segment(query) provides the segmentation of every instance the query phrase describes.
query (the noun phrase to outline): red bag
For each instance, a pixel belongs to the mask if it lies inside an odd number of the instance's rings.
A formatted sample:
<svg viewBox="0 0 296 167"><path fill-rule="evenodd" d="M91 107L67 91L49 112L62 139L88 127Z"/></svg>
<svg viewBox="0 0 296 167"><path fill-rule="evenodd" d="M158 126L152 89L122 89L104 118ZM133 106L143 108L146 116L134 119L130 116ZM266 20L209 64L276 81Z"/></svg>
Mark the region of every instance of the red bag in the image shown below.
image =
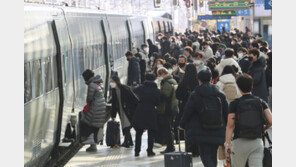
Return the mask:
<svg viewBox="0 0 296 167"><path fill-rule="evenodd" d="M83 113L86 114L89 110L90 106L90 102L86 104L83 109ZM93 83L96 83L103 91L103 89L99 83L95 82Z"/></svg>

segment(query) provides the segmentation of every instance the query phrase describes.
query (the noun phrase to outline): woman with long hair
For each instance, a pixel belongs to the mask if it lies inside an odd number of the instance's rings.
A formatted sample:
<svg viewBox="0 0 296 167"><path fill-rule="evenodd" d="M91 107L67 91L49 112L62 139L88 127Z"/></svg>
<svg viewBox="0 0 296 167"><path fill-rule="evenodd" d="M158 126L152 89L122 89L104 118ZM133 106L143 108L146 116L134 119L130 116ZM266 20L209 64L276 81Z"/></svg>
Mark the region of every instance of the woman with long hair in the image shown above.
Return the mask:
<svg viewBox="0 0 296 167"><path fill-rule="evenodd" d="M110 85L111 87L112 100L111 101L112 104L111 117L114 121L118 112L119 115L122 129L124 137L124 142L120 145L123 147L130 148L128 147L133 146L132 135L131 137L130 129L132 128L132 124L131 124L134 113L135 110L139 100L138 99L129 86L122 84L119 77L115 75L111 77Z"/></svg>

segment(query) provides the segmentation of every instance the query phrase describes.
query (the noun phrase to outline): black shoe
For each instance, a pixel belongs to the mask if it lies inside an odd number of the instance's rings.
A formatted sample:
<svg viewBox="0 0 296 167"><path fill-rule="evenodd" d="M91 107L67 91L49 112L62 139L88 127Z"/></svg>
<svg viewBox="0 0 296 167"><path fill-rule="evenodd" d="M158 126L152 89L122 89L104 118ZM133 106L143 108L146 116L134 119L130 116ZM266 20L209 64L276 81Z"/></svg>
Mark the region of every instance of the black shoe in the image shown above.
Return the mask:
<svg viewBox="0 0 296 167"><path fill-rule="evenodd" d="M86 149L86 152L97 152L97 149L96 145L91 145L90 147Z"/></svg>
<svg viewBox="0 0 296 167"><path fill-rule="evenodd" d="M163 154L173 152L175 152L175 149L166 149L163 151L159 153Z"/></svg>
<svg viewBox="0 0 296 167"><path fill-rule="evenodd" d="M135 157L139 157L139 152L135 152Z"/></svg>
<svg viewBox="0 0 296 167"><path fill-rule="evenodd" d="M133 141L130 141L129 144L130 146L134 146Z"/></svg>
<svg viewBox="0 0 296 167"><path fill-rule="evenodd" d="M150 157L151 157L156 155L153 151L149 152L147 150L147 156Z"/></svg>
<svg viewBox="0 0 296 167"><path fill-rule="evenodd" d="M120 146L120 147L124 147L129 148L130 146L126 141L124 144L123 142Z"/></svg>

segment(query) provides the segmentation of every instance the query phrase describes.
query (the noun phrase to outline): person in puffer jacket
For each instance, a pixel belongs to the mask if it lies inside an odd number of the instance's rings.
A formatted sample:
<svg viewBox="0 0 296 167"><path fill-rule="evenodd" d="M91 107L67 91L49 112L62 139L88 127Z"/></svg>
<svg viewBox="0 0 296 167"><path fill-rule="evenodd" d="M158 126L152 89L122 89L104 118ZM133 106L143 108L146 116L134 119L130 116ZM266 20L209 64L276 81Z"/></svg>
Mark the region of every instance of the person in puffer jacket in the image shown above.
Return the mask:
<svg viewBox="0 0 296 167"><path fill-rule="evenodd" d="M228 65L224 67L222 74L219 79L219 80L216 85L218 86L220 91L224 93L228 102L229 103L238 98L241 97L241 93L240 93L236 83L236 81L235 76L236 78L236 73L232 66Z"/></svg>
<svg viewBox="0 0 296 167"><path fill-rule="evenodd" d="M86 124L88 130L84 131L83 129L82 133L87 133L89 134L84 134L87 136L92 133L94 134L94 139L95 143L99 142L97 141L97 135L99 130L103 130L103 127L106 121L106 104L104 96L103 84L103 81L100 75L98 75L94 76L94 72L88 69L84 71L82 75L84 79L87 86L88 86L87 93L86 103L90 103L89 109L84 115L83 120L82 118L82 123ZM85 151L93 152L97 152L96 144L90 144L92 145Z"/></svg>
<svg viewBox="0 0 296 167"><path fill-rule="evenodd" d="M236 60L233 59L234 55L234 50L230 48L229 48L225 50L225 58L221 60L221 62L217 65L216 69L218 70L219 74L220 75L221 75L223 70L225 66L229 65L233 65L238 69L238 73L241 73L241 68Z"/></svg>

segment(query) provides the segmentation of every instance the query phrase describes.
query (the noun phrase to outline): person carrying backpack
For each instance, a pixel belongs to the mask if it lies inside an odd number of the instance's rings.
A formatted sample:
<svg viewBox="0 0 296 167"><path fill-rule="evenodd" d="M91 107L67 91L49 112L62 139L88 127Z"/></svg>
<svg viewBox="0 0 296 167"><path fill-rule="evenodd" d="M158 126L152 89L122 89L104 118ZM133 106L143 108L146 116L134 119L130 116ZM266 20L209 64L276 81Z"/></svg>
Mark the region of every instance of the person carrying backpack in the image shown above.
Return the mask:
<svg viewBox="0 0 296 167"><path fill-rule="evenodd" d="M218 82L217 83L218 88L219 86L220 91L222 91L226 96L227 100L229 103L231 102L235 99L241 97L241 95L237 86L235 78L236 74L235 69L234 71L233 66L228 65L224 67L222 74L220 77Z"/></svg>
<svg viewBox="0 0 296 167"><path fill-rule="evenodd" d="M190 143L198 144L200 156L203 164L206 167L217 167L217 152L219 145L223 145L225 141L225 131L227 122L228 108L228 104L225 95L219 90L217 86L210 83L212 76L210 70L204 70L198 73L198 78L199 86L192 92L184 109L184 113L181 121L179 129L185 129Z"/></svg>
<svg viewBox="0 0 296 167"><path fill-rule="evenodd" d="M262 137L263 132L270 128L272 125L272 117L271 112L266 102L260 98L255 96L251 93L253 86L253 79L250 75L246 74L242 74L237 78L236 82L243 97L237 99L230 103L229 110L228 121L226 130L225 147L225 152L227 157L231 156L231 167L245 167L248 160L249 167L262 167L263 162L263 151L264 149ZM233 140L231 141L233 134L234 134Z"/></svg>

